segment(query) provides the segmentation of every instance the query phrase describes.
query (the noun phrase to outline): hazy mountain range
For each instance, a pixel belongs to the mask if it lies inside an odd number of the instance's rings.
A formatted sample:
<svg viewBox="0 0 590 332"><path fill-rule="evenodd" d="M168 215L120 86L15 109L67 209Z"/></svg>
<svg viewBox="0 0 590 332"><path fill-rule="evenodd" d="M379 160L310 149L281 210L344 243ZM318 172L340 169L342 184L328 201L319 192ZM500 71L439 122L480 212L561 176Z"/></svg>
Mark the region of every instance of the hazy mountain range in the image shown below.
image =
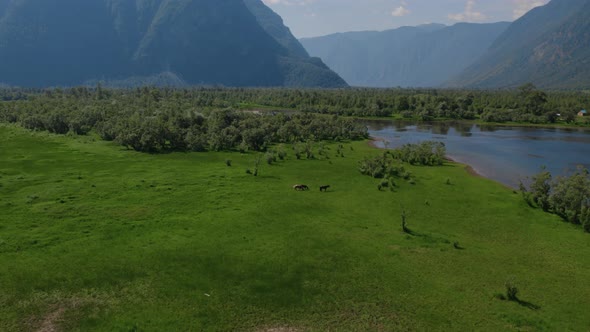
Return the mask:
<svg viewBox="0 0 590 332"><path fill-rule="evenodd" d="M276 86L343 87L347 84L319 59L310 57L278 16L259 0L12 0L0 0L0 82L20 86L35 86L76 85L91 81L102 80L121 85L152 83L179 85Z"/></svg>
<svg viewBox="0 0 590 332"><path fill-rule="evenodd" d="M534 9L513 23L479 24L457 24L452 26L434 25L407 27L381 32L350 32L300 40L311 55L320 57L352 86L387 87L442 87L495 88L515 87L530 82L542 88L590 88L590 0L553 0L546 5Z"/></svg>
<svg viewBox="0 0 590 332"><path fill-rule="evenodd" d="M438 24L433 24L414 27L406 27L380 32L369 31L361 32L340 33L321 37L304 39L300 40L310 54L321 58L350 84L354 86L379 87L434 87L439 86L458 74L486 52L495 39L508 27L510 23L480 24L461 23L449 27Z"/></svg>

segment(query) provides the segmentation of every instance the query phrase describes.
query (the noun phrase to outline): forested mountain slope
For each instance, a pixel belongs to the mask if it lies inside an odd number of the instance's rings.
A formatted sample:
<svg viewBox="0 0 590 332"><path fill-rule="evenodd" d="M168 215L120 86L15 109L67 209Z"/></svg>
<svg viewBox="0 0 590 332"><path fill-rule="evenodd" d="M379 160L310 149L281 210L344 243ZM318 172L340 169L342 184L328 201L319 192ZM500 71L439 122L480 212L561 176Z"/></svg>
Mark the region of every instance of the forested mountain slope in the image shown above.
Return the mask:
<svg viewBox="0 0 590 332"><path fill-rule="evenodd" d="M98 80L133 83L155 77L170 77L172 82L192 85L273 86L343 87L347 84L319 60L310 58L279 17L259 0L139 0L135 1L121 0L0 0L0 81L11 85L34 86L75 85Z"/></svg>

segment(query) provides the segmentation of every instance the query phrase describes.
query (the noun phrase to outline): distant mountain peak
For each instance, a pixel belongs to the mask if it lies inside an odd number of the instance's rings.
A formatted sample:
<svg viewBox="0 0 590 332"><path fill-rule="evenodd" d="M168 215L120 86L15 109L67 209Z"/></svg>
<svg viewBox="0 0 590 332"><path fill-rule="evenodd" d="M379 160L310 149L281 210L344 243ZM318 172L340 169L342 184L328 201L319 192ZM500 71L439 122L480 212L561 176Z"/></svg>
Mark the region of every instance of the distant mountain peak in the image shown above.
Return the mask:
<svg viewBox="0 0 590 332"><path fill-rule="evenodd" d="M552 0L548 4L535 8L516 21L494 42L489 51L463 72L447 84L451 86L461 86L483 88L515 87L530 82L542 88L590 88L590 19L590 0Z"/></svg>

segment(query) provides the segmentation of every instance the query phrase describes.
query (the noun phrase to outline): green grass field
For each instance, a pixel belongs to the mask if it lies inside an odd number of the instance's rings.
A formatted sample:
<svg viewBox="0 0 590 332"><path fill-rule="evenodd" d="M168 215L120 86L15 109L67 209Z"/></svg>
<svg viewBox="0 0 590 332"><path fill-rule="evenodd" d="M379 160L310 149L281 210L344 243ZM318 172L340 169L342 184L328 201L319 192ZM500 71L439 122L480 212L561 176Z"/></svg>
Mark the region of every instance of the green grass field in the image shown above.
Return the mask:
<svg viewBox="0 0 590 332"><path fill-rule="evenodd" d="M296 160L292 154L275 165L262 165L258 178L244 172L253 167L255 155L234 153L178 153L159 155L140 154L90 137L71 137L29 132L16 127L0 126L0 331L341 331L454 330L589 331L590 325L590 235L556 217L528 207L519 195L495 182L469 175L461 164L449 164L439 168L411 167L417 184L402 183L396 192L377 191L377 180L359 174L356 163L365 156L381 153L364 142L345 144L345 157L336 157L334 145L329 160ZM505 292L505 281L515 279L521 300L540 307L536 309L515 302L498 300L494 295ZM408 235L401 230L401 209L407 210L408 225L416 235ZM309 192L296 192L291 187L299 182L312 186ZM318 185L331 184L331 191L320 194ZM453 242L458 241L464 250L454 249Z"/></svg>

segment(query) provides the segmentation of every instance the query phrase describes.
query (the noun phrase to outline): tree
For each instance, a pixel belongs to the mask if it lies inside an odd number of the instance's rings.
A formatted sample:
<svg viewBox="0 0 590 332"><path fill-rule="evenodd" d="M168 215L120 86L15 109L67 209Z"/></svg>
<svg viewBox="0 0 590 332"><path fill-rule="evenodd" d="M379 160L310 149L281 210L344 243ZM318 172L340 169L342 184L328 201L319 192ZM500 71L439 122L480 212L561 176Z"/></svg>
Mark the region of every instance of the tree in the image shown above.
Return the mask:
<svg viewBox="0 0 590 332"><path fill-rule="evenodd" d="M544 107L548 100L548 97L546 93L537 89L532 83L528 83L518 88L519 94L523 100L527 112L538 116L544 114Z"/></svg>
<svg viewBox="0 0 590 332"><path fill-rule="evenodd" d="M554 212L569 222L577 224L581 224L586 215L583 213L587 213L586 209L590 208L590 180L588 170L580 166L570 177L560 177L555 180L552 185L552 189L549 202Z"/></svg>
<svg viewBox="0 0 590 332"><path fill-rule="evenodd" d="M410 105L408 97L404 95L399 98L398 107L397 106L398 111L405 111L410 109Z"/></svg>
<svg viewBox="0 0 590 332"><path fill-rule="evenodd" d="M550 207L549 196L550 198L551 185L551 181L552 177L551 173L547 171L545 167L542 167L542 172L532 177L531 187L530 185L531 198L534 203L545 211L548 211Z"/></svg>

